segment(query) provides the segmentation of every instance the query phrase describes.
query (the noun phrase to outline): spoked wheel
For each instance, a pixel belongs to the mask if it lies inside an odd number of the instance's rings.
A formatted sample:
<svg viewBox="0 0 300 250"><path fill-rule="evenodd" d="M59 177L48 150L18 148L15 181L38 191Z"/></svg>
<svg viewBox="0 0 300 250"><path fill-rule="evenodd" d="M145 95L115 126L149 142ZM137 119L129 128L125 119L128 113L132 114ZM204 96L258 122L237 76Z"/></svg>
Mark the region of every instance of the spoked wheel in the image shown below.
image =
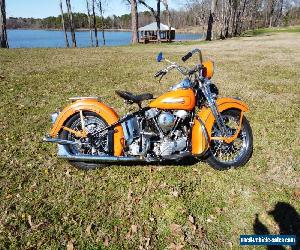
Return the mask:
<svg viewBox="0 0 300 250"><path fill-rule="evenodd" d="M210 149L208 153L208 157L206 160L212 167L219 170L223 170L227 169L231 167L237 167L245 165L251 157L253 150L253 139L252 130L248 121L245 117L243 117L241 129L237 138L233 142L229 143L219 140L211 140ZM227 132L231 135L234 135L236 132L240 122L240 111L234 110L227 110L221 113L226 127ZM212 137L218 137L222 135L216 123L212 127Z"/></svg>
<svg viewBox="0 0 300 250"><path fill-rule="evenodd" d="M86 130L88 134L86 138L82 138L78 137L73 133L66 130L62 130L60 137L61 139L70 141L79 142L79 145L63 145L69 153L76 155L83 155L81 154L90 155L105 155L108 150L107 136L105 132L99 133L100 130L104 128L108 125L104 120L104 119L97 114L93 112L87 111L83 112L84 124ZM79 112L69 119L65 125L65 126L73 130L78 131L82 131L82 124ZM93 169L101 166L98 164L86 162L69 161L71 165L75 166L76 168L83 169Z"/></svg>

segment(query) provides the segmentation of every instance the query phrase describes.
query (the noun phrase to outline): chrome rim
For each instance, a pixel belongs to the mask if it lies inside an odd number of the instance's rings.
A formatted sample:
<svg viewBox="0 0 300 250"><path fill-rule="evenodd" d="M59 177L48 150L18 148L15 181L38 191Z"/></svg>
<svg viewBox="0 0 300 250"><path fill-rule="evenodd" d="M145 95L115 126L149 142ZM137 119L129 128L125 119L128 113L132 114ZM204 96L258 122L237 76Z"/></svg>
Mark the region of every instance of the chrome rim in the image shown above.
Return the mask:
<svg viewBox="0 0 300 250"><path fill-rule="evenodd" d="M106 127L105 122L101 118L93 116L86 115L84 118L84 122L85 128L88 134L87 138L81 138L77 137L72 133L68 133L67 140L74 141L78 143L77 145L70 145L71 152L74 154L80 154L99 155L104 154L107 150L107 137L105 132L100 133L100 130ZM77 131L82 131L82 126L80 116L70 126L71 129Z"/></svg>
<svg viewBox="0 0 300 250"><path fill-rule="evenodd" d="M237 138L233 142L228 144L223 141L219 140L212 140L211 145L211 151L215 159L220 162L232 165L238 162L243 156L249 146L249 135L242 123L242 125L240 132ZM235 116L228 114L222 114L223 119L227 130L229 135L234 135L239 125L240 120L240 116ZM212 129L212 136L215 137L221 136L221 132L215 123Z"/></svg>

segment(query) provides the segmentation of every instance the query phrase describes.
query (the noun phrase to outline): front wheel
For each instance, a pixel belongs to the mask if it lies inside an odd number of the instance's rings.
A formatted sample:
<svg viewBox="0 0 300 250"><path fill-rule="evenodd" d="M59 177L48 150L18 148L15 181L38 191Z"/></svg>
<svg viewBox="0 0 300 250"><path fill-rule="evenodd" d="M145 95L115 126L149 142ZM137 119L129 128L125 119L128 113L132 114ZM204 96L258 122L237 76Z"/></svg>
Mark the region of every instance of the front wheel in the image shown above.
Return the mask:
<svg viewBox="0 0 300 250"><path fill-rule="evenodd" d="M228 169L232 167L239 167L244 165L248 162L252 155L253 149L253 139L252 130L250 125L247 119L243 117L241 129L237 138L231 143L227 144L226 142L219 140L211 140L210 148L208 152L208 156L206 160L209 165L218 170L224 170ZM235 132L239 125L241 112L237 110L227 110L221 113L227 130L234 136ZM220 132L216 123L212 127L212 137L220 136Z"/></svg>

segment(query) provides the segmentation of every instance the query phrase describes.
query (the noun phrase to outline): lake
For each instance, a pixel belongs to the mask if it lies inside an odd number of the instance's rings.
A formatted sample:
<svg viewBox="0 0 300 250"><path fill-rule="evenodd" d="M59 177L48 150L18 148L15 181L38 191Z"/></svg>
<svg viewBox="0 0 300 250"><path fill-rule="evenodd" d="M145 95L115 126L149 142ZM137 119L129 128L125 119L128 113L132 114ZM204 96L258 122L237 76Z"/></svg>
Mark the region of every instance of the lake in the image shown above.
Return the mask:
<svg viewBox="0 0 300 250"><path fill-rule="evenodd" d="M64 37L64 33L61 31L37 30L8 30L8 39L10 48L57 48L66 47ZM131 32L111 31L105 31L106 45L108 46L112 46L129 45L131 41ZM89 31L80 31L76 33L77 47L89 47L90 45ZM202 38L200 34L184 34L176 34L176 40L194 40ZM102 34L100 31L98 34L99 46L102 46ZM71 36L68 31L69 41ZM71 40L70 43L71 46Z"/></svg>

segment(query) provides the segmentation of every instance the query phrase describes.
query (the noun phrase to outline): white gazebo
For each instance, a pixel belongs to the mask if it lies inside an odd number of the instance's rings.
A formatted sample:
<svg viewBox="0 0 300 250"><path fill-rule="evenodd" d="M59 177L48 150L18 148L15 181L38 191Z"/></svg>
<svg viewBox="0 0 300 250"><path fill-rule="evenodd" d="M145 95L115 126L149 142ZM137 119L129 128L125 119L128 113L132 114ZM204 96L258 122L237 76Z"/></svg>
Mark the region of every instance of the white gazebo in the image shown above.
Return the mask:
<svg viewBox="0 0 300 250"><path fill-rule="evenodd" d="M140 35L140 39L142 43L155 42L157 41L157 35L158 33L157 24L158 23L154 22L143 27L139 28ZM169 30L169 26L168 26L164 24L160 23L160 37L162 42L168 42L169 40L171 41L175 39L175 28L171 27Z"/></svg>

